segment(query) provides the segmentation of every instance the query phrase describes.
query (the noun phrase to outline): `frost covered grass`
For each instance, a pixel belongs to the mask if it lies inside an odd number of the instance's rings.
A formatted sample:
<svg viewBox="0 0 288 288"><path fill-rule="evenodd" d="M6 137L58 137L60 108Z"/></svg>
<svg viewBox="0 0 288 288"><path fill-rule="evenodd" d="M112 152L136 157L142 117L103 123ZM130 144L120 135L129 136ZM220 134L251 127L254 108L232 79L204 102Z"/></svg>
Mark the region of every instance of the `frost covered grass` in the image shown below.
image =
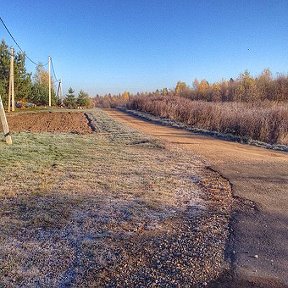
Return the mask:
<svg viewBox="0 0 288 288"><path fill-rule="evenodd" d="M118 285L122 286L174 283L179 284L208 282L214 279L228 267L224 262L224 249L228 234L228 227L231 202L231 190L228 182L215 173L206 170L204 165L192 155L188 155L180 150L168 150L163 143L121 125L110 118L102 110L86 110L87 115L96 132L91 134L80 135L68 133L13 133L13 146L7 146L4 142L0 142L0 171L1 175L0 198L0 285L9 287L38 286L60 287L69 286L81 287Z"/></svg>

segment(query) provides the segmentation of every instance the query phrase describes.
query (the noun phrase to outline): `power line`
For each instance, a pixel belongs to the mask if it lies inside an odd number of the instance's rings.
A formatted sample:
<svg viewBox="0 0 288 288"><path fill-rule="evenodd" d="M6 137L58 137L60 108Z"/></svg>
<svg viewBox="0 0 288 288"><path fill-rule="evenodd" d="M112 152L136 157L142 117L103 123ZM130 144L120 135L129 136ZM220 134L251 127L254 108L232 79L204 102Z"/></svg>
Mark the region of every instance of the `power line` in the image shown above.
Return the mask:
<svg viewBox="0 0 288 288"><path fill-rule="evenodd" d="M0 15L0 20L2 23L4 27L16 45L19 49L30 62L37 66L39 65L39 63L37 63L30 58L23 50L17 42L16 40L11 33L5 23L1 17ZM46 66L48 63L44 65L41 65L40 63L40 66Z"/></svg>
<svg viewBox="0 0 288 288"><path fill-rule="evenodd" d="M0 20L6 30L16 45L26 58L32 63L37 66L45 66L49 64L49 106L51 106L50 98L51 100L50 92L51 94L50 85L51 87L50 80L51 82L50 73L50 62L51 60L53 74L56 81L57 83L58 81L60 86L61 85L61 81L56 75L52 59L53 58L49 57L49 61L45 64L44 65L37 63L34 61L25 53L11 33L3 20L0 15ZM8 51L8 55L10 55L11 57L11 55ZM62 87L61 90L62 92Z"/></svg>
<svg viewBox="0 0 288 288"><path fill-rule="evenodd" d="M58 80L58 76L57 78L54 68L53 61L52 57L50 57L52 66L52 70L54 77L57 83L58 82L61 80L59 78Z"/></svg>

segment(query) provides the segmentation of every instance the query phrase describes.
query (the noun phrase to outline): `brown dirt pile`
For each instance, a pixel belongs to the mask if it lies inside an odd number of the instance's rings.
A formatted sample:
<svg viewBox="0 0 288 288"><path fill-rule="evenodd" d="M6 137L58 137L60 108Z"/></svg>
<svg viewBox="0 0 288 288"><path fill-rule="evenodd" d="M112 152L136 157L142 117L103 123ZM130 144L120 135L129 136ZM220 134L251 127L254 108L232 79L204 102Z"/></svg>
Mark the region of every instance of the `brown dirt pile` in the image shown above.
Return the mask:
<svg viewBox="0 0 288 288"><path fill-rule="evenodd" d="M35 132L62 132L80 134L84 134L91 133L92 131L85 116L83 112L43 112L39 113L28 113L8 115L7 118L9 126L11 132L20 132L24 131Z"/></svg>

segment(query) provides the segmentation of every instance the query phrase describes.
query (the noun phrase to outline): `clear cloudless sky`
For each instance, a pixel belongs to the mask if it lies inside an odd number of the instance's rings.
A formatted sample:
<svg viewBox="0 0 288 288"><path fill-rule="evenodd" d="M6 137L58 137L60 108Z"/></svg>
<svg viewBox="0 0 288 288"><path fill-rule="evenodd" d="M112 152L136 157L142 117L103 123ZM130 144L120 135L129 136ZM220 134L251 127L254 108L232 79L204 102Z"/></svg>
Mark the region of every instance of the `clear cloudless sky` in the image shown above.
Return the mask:
<svg viewBox="0 0 288 288"><path fill-rule="evenodd" d="M64 93L70 86L77 91L83 89L91 95L122 92L126 90L133 92L175 87L177 80L184 81L191 86L194 79L205 79L211 82L223 79L235 78L246 69L253 75L261 73L264 68L270 68L274 75L288 72L288 0L163 0L38 0L18 0L10 1L0 0L0 15L24 51L36 62L46 63L48 55L52 57L57 76L63 79ZM0 37L10 45L14 44L2 25L0 25ZM28 71L35 72L34 66L27 61Z"/></svg>

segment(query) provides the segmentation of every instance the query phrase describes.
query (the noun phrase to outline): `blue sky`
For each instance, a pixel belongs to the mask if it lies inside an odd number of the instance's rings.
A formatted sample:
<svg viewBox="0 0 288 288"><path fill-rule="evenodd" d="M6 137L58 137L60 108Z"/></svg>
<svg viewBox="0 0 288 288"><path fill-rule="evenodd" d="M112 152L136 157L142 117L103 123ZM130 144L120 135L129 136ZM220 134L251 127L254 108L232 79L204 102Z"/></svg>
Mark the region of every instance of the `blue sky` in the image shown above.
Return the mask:
<svg viewBox="0 0 288 288"><path fill-rule="evenodd" d="M265 68L270 68L273 73L288 73L288 0L248 0L244 1L204 0L101 0L61 1L47 0L15 0L13 1L1 1L0 15L20 45L33 60L47 63L48 54L52 56L57 76L63 79L64 93L70 86L77 91L82 88L91 95L122 92L126 90L133 92L154 90L158 88L174 88L178 80L184 81L190 86L194 79L205 79L210 82L236 77L247 68L255 76ZM14 44L2 26L0 26L0 39L4 38L9 45ZM29 71L34 71L34 66L27 63Z"/></svg>

